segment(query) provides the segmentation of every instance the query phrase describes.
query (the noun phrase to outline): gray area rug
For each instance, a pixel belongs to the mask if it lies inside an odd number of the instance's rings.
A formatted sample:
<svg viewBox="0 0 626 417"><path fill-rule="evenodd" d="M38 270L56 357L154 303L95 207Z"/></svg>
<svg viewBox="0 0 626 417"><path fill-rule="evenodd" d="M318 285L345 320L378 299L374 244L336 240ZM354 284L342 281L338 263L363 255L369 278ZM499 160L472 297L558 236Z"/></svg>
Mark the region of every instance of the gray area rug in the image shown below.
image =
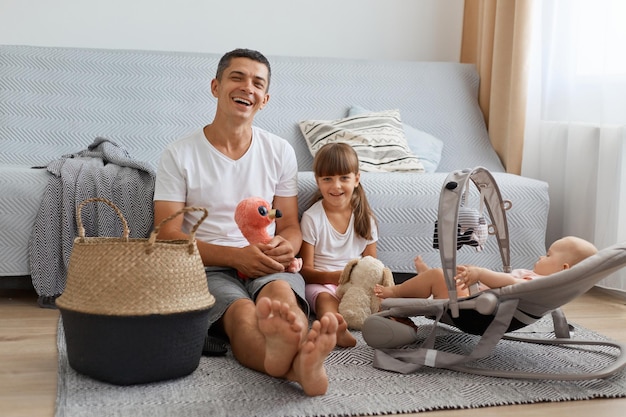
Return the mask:
<svg viewBox="0 0 626 417"><path fill-rule="evenodd" d="M475 408L501 405L626 397L626 368L608 378L583 381L520 380L479 376L445 370L426 368L414 374L404 375L376 369L372 366L373 349L365 344L360 333L354 332L359 342L355 348L334 350L326 361L330 385L327 395L312 398L305 396L295 384L272 378L240 366L229 353L226 357L213 358L203 357L198 368L189 376L171 381L135 386L117 386L100 382L76 373L68 364L63 328L59 322L58 345L59 359L58 391L55 417L126 416L138 417L205 416L361 416L413 413L433 410ZM473 364L479 367L516 370L536 370L546 372L558 372L594 370L611 361L617 350L604 347L568 348L536 345L502 340L490 357ZM439 331L436 346L450 346L461 351L471 349L477 341L475 337L444 326ZM585 328L574 326L573 338L603 340L607 339ZM543 332L550 323L548 316L534 326L535 332ZM424 318L417 318L420 331L426 332L431 322Z"/></svg>

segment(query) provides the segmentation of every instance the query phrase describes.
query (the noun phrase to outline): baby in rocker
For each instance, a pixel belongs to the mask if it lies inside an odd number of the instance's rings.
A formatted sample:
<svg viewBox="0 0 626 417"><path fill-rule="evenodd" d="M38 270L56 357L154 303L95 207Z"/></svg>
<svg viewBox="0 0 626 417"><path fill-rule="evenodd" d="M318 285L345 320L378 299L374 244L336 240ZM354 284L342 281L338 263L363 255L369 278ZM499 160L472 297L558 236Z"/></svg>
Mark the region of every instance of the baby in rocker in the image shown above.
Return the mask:
<svg viewBox="0 0 626 417"><path fill-rule="evenodd" d="M499 272L472 265L457 265L457 274L455 278L459 298L469 296L469 287L475 283L479 283L481 290L492 288L498 288L524 281L544 277L569 268L597 252L596 246L585 240L571 235L555 241L549 248L546 255L540 257L534 266L533 270L521 269L516 269L509 273ZM436 299L448 298L448 291L443 272L441 268L429 268L418 255L414 261L418 274L402 283L391 287L375 286L374 291L379 298L427 298L431 296Z"/></svg>

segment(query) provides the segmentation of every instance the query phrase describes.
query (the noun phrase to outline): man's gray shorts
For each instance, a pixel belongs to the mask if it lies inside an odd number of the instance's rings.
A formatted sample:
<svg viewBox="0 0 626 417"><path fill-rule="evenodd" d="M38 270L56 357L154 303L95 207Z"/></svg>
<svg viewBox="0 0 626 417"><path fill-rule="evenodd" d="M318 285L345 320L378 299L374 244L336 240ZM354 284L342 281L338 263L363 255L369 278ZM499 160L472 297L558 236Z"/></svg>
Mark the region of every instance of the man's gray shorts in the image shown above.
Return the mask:
<svg viewBox="0 0 626 417"><path fill-rule="evenodd" d="M305 297L305 283L303 277L298 273L277 273L254 279L242 279L238 277L236 270L228 268L205 267L205 269L209 291L215 298L215 304L209 309L209 327L221 318L229 306L235 301L242 298L256 300L259 291L268 283L277 280L283 280L289 283L295 294L297 299L306 315L309 316L309 307Z"/></svg>

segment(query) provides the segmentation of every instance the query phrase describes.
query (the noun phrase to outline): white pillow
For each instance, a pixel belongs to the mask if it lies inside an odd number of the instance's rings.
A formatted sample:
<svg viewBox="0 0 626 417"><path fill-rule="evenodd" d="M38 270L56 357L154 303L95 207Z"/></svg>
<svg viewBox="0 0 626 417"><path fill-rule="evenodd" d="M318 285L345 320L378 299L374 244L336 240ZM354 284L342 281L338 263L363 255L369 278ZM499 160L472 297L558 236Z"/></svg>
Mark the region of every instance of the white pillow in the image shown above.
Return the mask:
<svg viewBox="0 0 626 417"><path fill-rule="evenodd" d="M329 142L346 142L354 148L359 157L361 170L367 172L380 172L401 171L424 172L424 168L418 157L411 152L406 140L398 109L380 112L363 114L336 120L310 120L300 121L299 125L311 153L314 157L320 147Z"/></svg>
<svg viewBox="0 0 626 417"><path fill-rule="evenodd" d="M409 148L420 160L424 168L426 173L430 173L435 172L441 160L442 151L444 145L443 141L429 134L411 126L403 122L402 124ZM359 106L354 106L349 109L348 117L367 113L371 113L371 111Z"/></svg>

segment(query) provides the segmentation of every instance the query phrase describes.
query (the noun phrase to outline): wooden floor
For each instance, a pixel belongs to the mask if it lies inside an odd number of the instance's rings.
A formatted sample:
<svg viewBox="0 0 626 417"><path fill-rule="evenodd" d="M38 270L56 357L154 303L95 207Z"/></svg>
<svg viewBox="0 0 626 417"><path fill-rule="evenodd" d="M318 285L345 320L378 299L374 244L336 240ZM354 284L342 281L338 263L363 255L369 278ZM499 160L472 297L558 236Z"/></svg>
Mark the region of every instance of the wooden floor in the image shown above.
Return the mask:
<svg viewBox="0 0 626 417"><path fill-rule="evenodd" d="M0 417L23 417L54 416L57 381L56 329L59 315L59 311L39 308L33 290L0 290ZM583 417L622 416L626 407L626 398L620 399L604 399L483 408L467 410L435 411L427 414L433 417L464 416L520 416ZM615 340L626 342L626 297L596 287L563 308L570 321L591 329Z"/></svg>

